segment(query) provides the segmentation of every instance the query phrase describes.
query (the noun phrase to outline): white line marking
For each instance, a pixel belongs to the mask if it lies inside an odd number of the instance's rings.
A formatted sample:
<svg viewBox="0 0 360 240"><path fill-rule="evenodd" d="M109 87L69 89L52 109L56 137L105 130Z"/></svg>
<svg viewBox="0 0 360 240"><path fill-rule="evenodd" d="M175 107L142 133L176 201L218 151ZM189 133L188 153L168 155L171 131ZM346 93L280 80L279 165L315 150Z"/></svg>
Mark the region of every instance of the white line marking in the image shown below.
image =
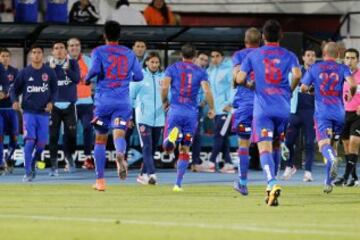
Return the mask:
<svg viewBox="0 0 360 240"><path fill-rule="evenodd" d="M35 220L58 221L84 222L97 223L116 223L134 225L150 225L160 227L176 227L199 228L210 229L231 230L264 233L294 234L314 235L339 236L359 236L359 234L355 233L340 231L334 231L312 230L289 228L271 228L265 225L243 224L219 224L195 223L165 222L156 221L134 220L126 220L106 218L99 218L77 217L71 217L31 215L16 215L0 214L0 218L5 219L30 219Z"/></svg>

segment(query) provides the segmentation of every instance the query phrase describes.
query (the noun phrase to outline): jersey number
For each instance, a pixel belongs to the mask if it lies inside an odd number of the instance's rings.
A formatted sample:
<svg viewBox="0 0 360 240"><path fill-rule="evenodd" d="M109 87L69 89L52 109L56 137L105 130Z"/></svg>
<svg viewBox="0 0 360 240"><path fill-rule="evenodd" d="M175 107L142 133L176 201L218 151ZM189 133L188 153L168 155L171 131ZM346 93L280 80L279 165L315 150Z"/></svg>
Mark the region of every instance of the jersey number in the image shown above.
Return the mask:
<svg viewBox="0 0 360 240"><path fill-rule="evenodd" d="M323 72L320 74L320 78L322 81L320 87L320 94L323 96L339 96L340 94L340 92L335 90L335 88L339 82L339 76L337 73L333 72L332 72L329 74L325 72ZM325 89L328 87L328 90Z"/></svg>
<svg viewBox="0 0 360 240"><path fill-rule="evenodd" d="M128 58L125 56L118 56L112 55L108 57L108 61L112 63L111 64L107 69L106 74L106 78L109 79L114 80L118 79L122 80L126 78L128 74ZM116 69L116 73L114 75L113 70Z"/></svg>
<svg viewBox="0 0 360 240"><path fill-rule="evenodd" d="M281 61L278 59L269 59L265 58L264 60L265 68L265 79L266 83L271 84L278 84L280 83L282 78L282 74L280 68L276 67L275 64Z"/></svg>
<svg viewBox="0 0 360 240"><path fill-rule="evenodd" d="M182 72L181 75L180 96L180 102L185 102L185 99L191 97L192 83L192 74L190 73Z"/></svg>

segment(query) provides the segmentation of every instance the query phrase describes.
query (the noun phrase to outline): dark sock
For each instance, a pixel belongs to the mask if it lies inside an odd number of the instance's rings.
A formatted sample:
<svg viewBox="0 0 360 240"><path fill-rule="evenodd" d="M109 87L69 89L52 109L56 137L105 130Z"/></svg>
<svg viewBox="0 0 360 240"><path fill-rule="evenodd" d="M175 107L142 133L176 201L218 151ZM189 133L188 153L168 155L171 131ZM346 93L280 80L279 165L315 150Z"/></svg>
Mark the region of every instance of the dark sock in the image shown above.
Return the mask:
<svg viewBox="0 0 360 240"><path fill-rule="evenodd" d="M358 180L358 178L356 172L356 164L358 160L358 155L354 154L349 154L349 164L351 168L351 172L349 174L351 173L354 180Z"/></svg>
<svg viewBox="0 0 360 240"><path fill-rule="evenodd" d="M351 155L345 155L345 159L346 163L345 168L345 172L343 176L344 180L347 181L352 170L352 166L349 163L349 156Z"/></svg>

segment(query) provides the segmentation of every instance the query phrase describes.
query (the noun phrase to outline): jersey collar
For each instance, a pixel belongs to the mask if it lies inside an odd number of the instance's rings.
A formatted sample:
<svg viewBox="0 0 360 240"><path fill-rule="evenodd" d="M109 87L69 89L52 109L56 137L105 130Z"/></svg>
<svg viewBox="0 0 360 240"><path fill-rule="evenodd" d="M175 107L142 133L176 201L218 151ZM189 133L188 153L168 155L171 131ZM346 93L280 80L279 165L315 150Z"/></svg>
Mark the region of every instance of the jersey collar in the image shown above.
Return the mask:
<svg viewBox="0 0 360 240"><path fill-rule="evenodd" d="M268 42L264 44L266 45L264 46L269 46L278 47L281 45L277 42Z"/></svg>

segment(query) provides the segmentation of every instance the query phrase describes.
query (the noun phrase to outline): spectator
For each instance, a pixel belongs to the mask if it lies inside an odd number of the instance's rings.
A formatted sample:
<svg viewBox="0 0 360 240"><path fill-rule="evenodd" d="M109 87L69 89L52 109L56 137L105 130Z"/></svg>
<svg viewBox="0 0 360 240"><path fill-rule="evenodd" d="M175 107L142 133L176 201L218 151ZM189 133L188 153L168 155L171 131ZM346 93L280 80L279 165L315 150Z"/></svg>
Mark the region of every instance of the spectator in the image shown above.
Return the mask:
<svg viewBox="0 0 360 240"><path fill-rule="evenodd" d="M46 11L46 22L49 23L67 23L68 21L68 9L67 4L68 6L68 0L47 0Z"/></svg>
<svg viewBox="0 0 360 240"><path fill-rule="evenodd" d="M14 4L15 6L15 22L22 23L37 23L38 16L38 12L39 4L38 0L31 1L23 0L15 0Z"/></svg>
<svg viewBox="0 0 360 240"><path fill-rule="evenodd" d="M94 5L91 4L89 0L81 0L76 2L75 2L72 7L69 16L69 22L72 23L86 23L93 24L97 22L99 18L99 16L95 9Z"/></svg>
<svg viewBox="0 0 360 240"><path fill-rule="evenodd" d="M91 59L87 56L81 53L81 44L79 39L75 38L70 38L67 43L68 47L68 51L71 58L77 60L80 70L80 81L77 87L78 100L76 103L76 107L77 119L81 122L83 129L83 139L85 159L84 163L82 167L89 170L94 169L94 161L91 155L91 151L93 147L93 128L91 122L93 115L93 107L92 91L91 86L86 85L84 80L91 66Z"/></svg>
<svg viewBox="0 0 360 240"><path fill-rule="evenodd" d="M132 49L134 52L141 66L142 66L146 57L146 53L147 47L145 42L141 41L135 41L134 45L133 45Z"/></svg>
<svg viewBox="0 0 360 240"><path fill-rule="evenodd" d="M138 128L141 142L143 157L143 167L141 173L137 178L137 182L144 184L156 184L155 166L153 157L160 138L163 127L165 123L165 113L162 107L162 103L160 97L161 86L160 84L165 75L161 70L161 63L159 54L151 51L145 60L145 68L143 69L144 79L140 82L130 82L130 96L135 103L136 113L136 124Z"/></svg>
<svg viewBox="0 0 360 240"><path fill-rule="evenodd" d="M175 25L176 23L176 19L174 15L170 9L167 5L164 0L152 0L152 2L148 5L144 11L144 13L145 19L148 25Z"/></svg>
<svg viewBox="0 0 360 240"><path fill-rule="evenodd" d="M52 57L50 58L49 65L55 72L57 77L58 93L55 99L55 103L51 113L50 132L50 142L49 146L51 163L52 167L49 176L58 176L58 163L57 159L58 149L58 142L60 131L61 123L64 123L64 146L66 165L65 170L69 172L73 172L75 167L72 155L74 153L76 145L76 116L75 103L77 100L77 90L76 86L80 79L80 71L79 66L76 60L67 58L67 53L64 42L54 42L52 50Z"/></svg>
<svg viewBox="0 0 360 240"><path fill-rule="evenodd" d="M131 7L128 1L129 0L120 0L118 1L117 1L115 9L114 8L112 12L109 20L112 20L117 22L121 24L122 25L147 25L144 17L141 12Z"/></svg>

